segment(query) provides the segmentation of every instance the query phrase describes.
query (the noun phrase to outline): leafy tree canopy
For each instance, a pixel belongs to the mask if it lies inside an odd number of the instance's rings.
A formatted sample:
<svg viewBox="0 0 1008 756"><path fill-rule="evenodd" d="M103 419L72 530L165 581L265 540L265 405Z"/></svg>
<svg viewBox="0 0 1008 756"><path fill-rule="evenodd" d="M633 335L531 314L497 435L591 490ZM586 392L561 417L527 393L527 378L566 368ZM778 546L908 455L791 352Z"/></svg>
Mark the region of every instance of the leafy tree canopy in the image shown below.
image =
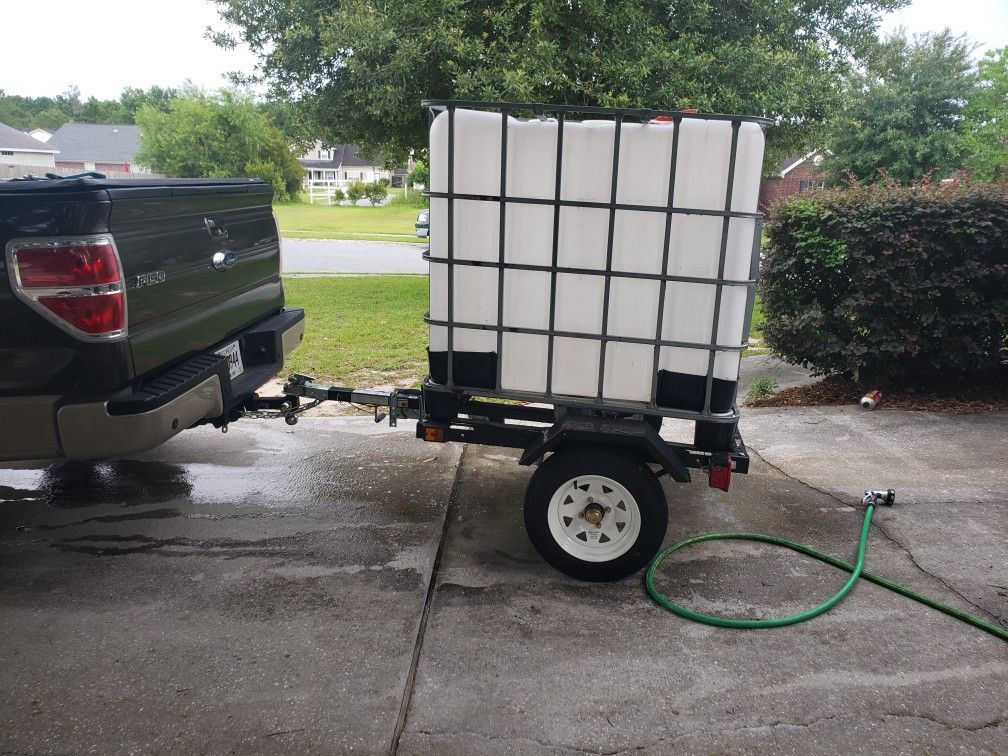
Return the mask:
<svg viewBox="0 0 1008 756"><path fill-rule="evenodd" d="M93 97L81 101L79 88L73 85L57 97L28 97L16 95L7 95L0 89L0 122L22 130L41 128L53 130L68 122L108 124L113 123L134 123L135 113L146 104L164 110L168 102L177 95L177 89L154 86L147 90L127 87L121 94L118 100L99 100Z"/></svg>
<svg viewBox="0 0 1008 756"><path fill-rule="evenodd" d="M298 100L322 141L358 143L366 153L400 164L410 151L426 147L426 120L418 105L424 97L680 109L688 107L775 117L783 125L771 132L772 154L806 145L811 128L824 122L837 102L840 80L873 46L880 13L905 5L908 0L808 0L798 3L775 0L416 0L386 3L369 0L217 0L222 18L237 27L240 38L259 54L259 71L248 79L268 81L277 97ZM228 32L215 32L214 40L225 47L237 41Z"/></svg>
<svg viewBox="0 0 1008 756"><path fill-rule="evenodd" d="M889 38L868 58L865 70L850 77L845 90L844 104L830 134L829 143L831 153L826 164L837 176L852 175L858 180L870 182L882 180L883 173L902 183L912 183L931 173L940 178L965 167L964 158L968 151L964 137L963 106L975 86L970 44L965 37L955 36L947 29L941 33L919 35L909 39L901 30Z"/></svg>
<svg viewBox="0 0 1008 756"><path fill-rule="evenodd" d="M978 64L978 86L967 94L964 111L967 147L970 153L969 166L976 177L985 180L995 180L1008 177L1008 46L999 50L988 51Z"/></svg>
<svg viewBox="0 0 1008 756"><path fill-rule="evenodd" d="M220 177L245 176L261 178L272 183L278 199L285 199L298 190L302 177L302 169L288 141L256 104L240 93L225 91L213 97L191 90L186 97L176 97L169 102L167 112L150 105L143 106L136 115L136 122L141 130L141 146L136 161L168 176L185 177Z"/></svg>

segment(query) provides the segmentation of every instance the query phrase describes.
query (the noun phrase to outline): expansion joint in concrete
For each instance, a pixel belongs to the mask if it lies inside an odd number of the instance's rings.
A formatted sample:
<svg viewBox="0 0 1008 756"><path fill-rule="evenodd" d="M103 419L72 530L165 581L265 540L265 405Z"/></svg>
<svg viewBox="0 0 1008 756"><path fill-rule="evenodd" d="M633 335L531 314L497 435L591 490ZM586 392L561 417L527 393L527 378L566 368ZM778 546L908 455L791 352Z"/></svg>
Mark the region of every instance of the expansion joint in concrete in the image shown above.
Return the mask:
<svg viewBox="0 0 1008 756"><path fill-rule="evenodd" d="M436 588L449 525L454 515L466 453L468 446L464 446L460 455L449 494L438 545L427 587L425 599L415 639L411 662L401 700L398 718L389 749L389 753L394 755L398 752L400 740L405 727L414 690L416 674L422 649L426 629Z"/></svg>

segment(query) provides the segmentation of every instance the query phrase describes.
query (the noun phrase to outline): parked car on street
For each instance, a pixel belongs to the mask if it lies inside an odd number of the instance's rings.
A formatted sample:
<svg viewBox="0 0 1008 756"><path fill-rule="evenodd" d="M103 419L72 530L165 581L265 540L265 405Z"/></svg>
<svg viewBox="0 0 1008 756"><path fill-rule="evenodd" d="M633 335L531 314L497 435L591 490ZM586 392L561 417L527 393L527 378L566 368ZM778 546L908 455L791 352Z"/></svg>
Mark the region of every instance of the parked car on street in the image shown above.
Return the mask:
<svg viewBox="0 0 1008 756"><path fill-rule="evenodd" d="M419 212L415 226L417 237L429 237L429 209L424 209Z"/></svg>
<svg viewBox="0 0 1008 756"><path fill-rule="evenodd" d="M219 427L236 420L256 391L276 374L303 336L304 311L284 307L278 231L271 209L272 191L268 184L248 179L107 180L97 176L65 179L0 182L0 324L0 460L48 458L89 459L113 457L151 449L186 429L207 422Z"/></svg>

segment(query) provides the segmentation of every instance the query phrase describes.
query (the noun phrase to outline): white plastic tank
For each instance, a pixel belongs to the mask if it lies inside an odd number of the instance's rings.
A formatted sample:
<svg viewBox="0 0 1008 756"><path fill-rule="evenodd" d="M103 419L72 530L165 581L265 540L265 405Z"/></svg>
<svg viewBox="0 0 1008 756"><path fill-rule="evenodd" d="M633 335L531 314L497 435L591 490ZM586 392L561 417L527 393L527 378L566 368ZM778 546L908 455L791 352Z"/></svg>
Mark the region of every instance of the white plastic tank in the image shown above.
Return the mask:
<svg viewBox="0 0 1008 756"><path fill-rule="evenodd" d="M660 280L620 276L629 272L717 279L724 219L718 215L674 213L670 219L668 268L662 269L667 214L663 211L619 209L614 212L608 315L604 316L610 211L607 207L560 206L558 217L554 330L585 335L607 335L710 344L718 286L710 283L667 281L659 335ZM506 327L546 331L549 327L555 206L508 201L504 209L504 262L545 269L505 269L501 292L497 266L453 265L453 322L497 327L499 297L503 298L502 321ZM500 254L501 114L459 108L454 112L454 193L475 197L454 199L452 259L496 263ZM673 409L701 410L711 349L662 346L656 366L653 345L610 341L606 346L602 399L648 403L656 383L658 404ZM503 333L499 356L496 331L455 326L453 376L456 385L495 389L498 358L502 392L546 393L549 337L538 333ZM732 122L684 116L679 127L673 206L678 209L724 211L731 156ZM667 206L675 129L671 122L622 122L615 202L663 209ZM564 127L560 199L607 204L611 201L615 123L611 120L566 121ZM553 201L556 192L557 119L507 119L506 196ZM575 336L554 337L551 392L572 397L597 397L601 340ZM758 123L739 124L731 211L756 213L764 140ZM729 220L723 279L748 280L756 226L753 217ZM737 347L743 343L747 287L722 285L717 345ZM715 351L711 410L727 412L734 397L740 352ZM448 111L435 117L430 134L431 191L448 192ZM448 320L448 264L430 263L430 307L432 319ZM448 257L448 199L431 198L431 257ZM431 378L446 381L447 327L432 325L430 339Z"/></svg>

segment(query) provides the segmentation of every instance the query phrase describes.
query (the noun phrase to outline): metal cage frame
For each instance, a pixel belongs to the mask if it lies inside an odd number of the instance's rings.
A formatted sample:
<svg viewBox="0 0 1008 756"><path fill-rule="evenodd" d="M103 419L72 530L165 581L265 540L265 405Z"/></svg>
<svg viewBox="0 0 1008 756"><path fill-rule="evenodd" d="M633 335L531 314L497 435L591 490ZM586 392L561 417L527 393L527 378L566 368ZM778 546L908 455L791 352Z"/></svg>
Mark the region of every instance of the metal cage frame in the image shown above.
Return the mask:
<svg viewBox="0 0 1008 756"><path fill-rule="evenodd" d="M447 257L433 257L429 245L422 259L447 266L447 319L433 318L429 310L423 319L430 326L447 327L446 377L445 388L474 395L526 401L548 402L558 407L574 407L722 423L735 423L740 415L734 395L728 412L712 412L710 406L717 352L743 352L747 347L759 267L763 214L731 211L740 125L748 121L766 128L773 123L765 118L718 114L699 114L676 111L562 105L449 100L423 100L430 127L438 113L448 112L447 192L426 190L427 197L447 200ZM732 132L724 210L712 210L674 206L680 123L687 119L730 121ZM621 126L627 119L646 123L659 115L671 120L674 131L666 205L640 205L617 202ZM569 114L611 117L615 121L610 199L608 203L561 199L564 124ZM527 112L538 118L555 115L557 127L554 197L550 199L507 196L508 117ZM463 194L454 191L455 111L459 109L499 111L501 115L500 191L498 195ZM716 278L668 275L672 219L674 215L704 215L722 218L718 271ZM666 214L661 274L612 270L616 210L658 212ZM596 208L609 210L605 269L558 266L560 207ZM666 290L668 281L712 285L716 287L710 343L662 340ZM709 352L702 411L666 407L656 404L661 347L691 348ZM505 260L507 203L553 205L552 265L514 264ZM608 334L608 322L612 278L659 280L658 316L654 339ZM601 333L562 332L555 328L557 273L572 273L604 277ZM603 395L607 345L611 341L653 346L651 391L649 402L607 399ZM454 200L472 200L499 203L499 254L497 262L457 258L454 249ZM542 329L503 325L505 270L543 271L550 274L549 326ZM554 393L552 386L554 342L557 337L600 341L597 392L595 398ZM504 332L547 336L546 387L542 393L501 388ZM454 317L454 268L459 265L498 268L496 325L457 321ZM496 383L493 389L456 384L453 374L455 329L496 331L497 337ZM749 274L745 280L725 279L729 223L734 218L755 220ZM723 287L745 286L747 290L742 342L738 347L717 344Z"/></svg>

